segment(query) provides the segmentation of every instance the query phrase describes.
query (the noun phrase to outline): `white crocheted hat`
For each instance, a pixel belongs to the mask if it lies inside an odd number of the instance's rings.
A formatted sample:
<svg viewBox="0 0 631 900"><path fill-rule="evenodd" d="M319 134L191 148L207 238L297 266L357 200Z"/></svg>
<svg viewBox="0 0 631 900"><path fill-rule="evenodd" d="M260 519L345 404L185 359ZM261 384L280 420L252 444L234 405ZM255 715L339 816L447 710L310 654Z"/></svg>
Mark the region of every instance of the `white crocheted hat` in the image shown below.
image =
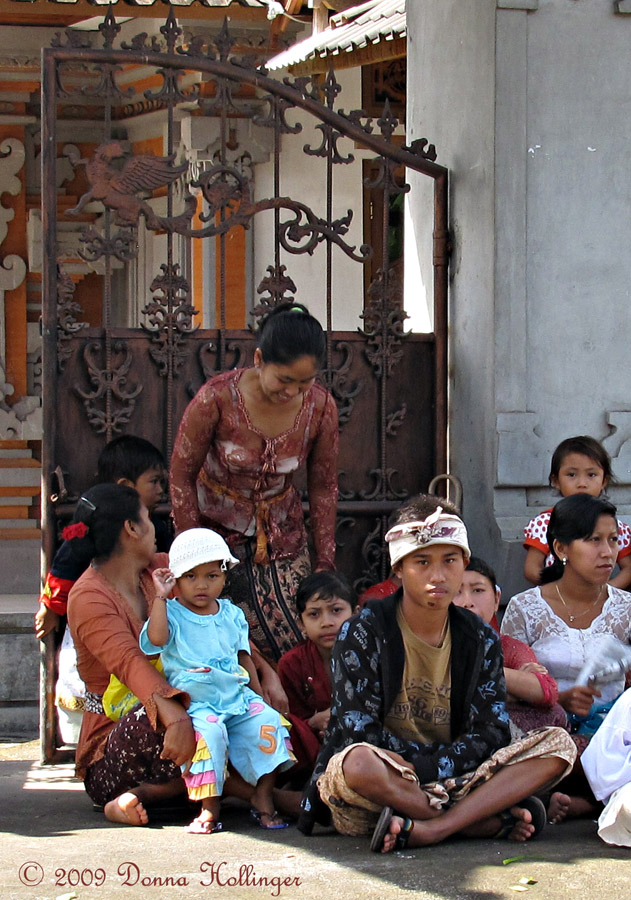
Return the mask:
<svg viewBox="0 0 631 900"><path fill-rule="evenodd" d="M238 564L239 560L232 555L226 542L218 533L206 528L193 528L183 532L176 537L171 546L169 554L169 566L175 578L179 578L185 573L202 564L217 561L221 562L223 571Z"/></svg>

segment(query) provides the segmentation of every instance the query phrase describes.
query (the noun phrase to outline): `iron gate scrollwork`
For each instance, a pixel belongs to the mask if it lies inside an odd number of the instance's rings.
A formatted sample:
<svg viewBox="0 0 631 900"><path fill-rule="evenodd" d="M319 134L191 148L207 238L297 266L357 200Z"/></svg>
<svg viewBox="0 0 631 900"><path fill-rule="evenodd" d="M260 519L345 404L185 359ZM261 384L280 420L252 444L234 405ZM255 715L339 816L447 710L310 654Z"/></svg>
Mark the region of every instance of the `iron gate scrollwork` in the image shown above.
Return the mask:
<svg viewBox="0 0 631 900"><path fill-rule="evenodd" d="M43 464L45 483L60 466L73 499L90 482L97 456L104 443L123 431L142 435L170 454L178 422L189 399L208 377L251 360L254 345L248 319L297 294L293 259L323 253L322 288L326 301L327 360L321 376L339 405L341 434L338 563L360 589L386 576L382 539L389 512L446 466L447 171L435 162L436 150L423 139L404 146L395 136L398 123L387 104L376 123L362 111L340 108L341 87L332 69L327 76L274 79L243 41L237 46L226 24L213 36L184 34L171 10L158 35L139 34L125 41L110 9L99 29L99 48L84 33L67 30L43 54L42 107L42 182L45 429ZM404 168L433 179L433 334L406 334L400 267L388 265L387 218L392 199L410 189L397 174ZM353 212L336 204L336 173L351 170L359 152L377 162L364 190L382 192L381 265L374 274L356 331L335 332L335 253L357 263L359 280L374 251L358 234ZM281 171L289 141L301 141L305 165L322 165L323 187L317 210L304 196L285 196ZM62 204L57 190L56 167L71 121L92 122L80 154L66 152L76 171L75 193ZM252 242L265 214L270 218L271 256L259 268L259 287L247 281ZM44 490L44 549L50 559L63 506L53 507L49 490ZM210 137L202 154L183 143L183 121L192 134L202 126ZM246 302L237 328L232 281L237 268ZM139 122L148 121L153 142L148 153L139 148ZM253 173L265 161L269 190L261 191ZM303 138L305 116L315 123L316 140ZM230 241L237 232L244 246L239 257ZM76 252L67 250L67 234L75 234ZM199 263L200 246L210 258Z"/></svg>

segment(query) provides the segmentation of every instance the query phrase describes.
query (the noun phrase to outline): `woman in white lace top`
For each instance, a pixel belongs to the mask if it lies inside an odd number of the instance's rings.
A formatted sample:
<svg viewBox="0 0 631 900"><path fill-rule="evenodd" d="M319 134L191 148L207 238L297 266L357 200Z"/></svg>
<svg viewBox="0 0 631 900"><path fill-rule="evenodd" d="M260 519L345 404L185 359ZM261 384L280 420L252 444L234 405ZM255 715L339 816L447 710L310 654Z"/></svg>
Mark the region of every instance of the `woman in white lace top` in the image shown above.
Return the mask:
<svg viewBox="0 0 631 900"><path fill-rule="evenodd" d="M555 561L542 572L542 584L510 599L500 630L528 644L558 683L560 703L570 715L579 752L583 750L602 717L598 713L604 704L611 704L624 689L624 673L605 683L576 684L577 678L586 661L598 658L613 635L624 644L631 644L631 594L608 584L615 564L618 548L616 508L606 500L581 494L565 498L556 505L551 515L548 531L548 542ZM576 798L566 796L559 809L559 795L555 795L555 803L550 809L550 818L559 820L567 814L579 814L588 808L573 802Z"/></svg>

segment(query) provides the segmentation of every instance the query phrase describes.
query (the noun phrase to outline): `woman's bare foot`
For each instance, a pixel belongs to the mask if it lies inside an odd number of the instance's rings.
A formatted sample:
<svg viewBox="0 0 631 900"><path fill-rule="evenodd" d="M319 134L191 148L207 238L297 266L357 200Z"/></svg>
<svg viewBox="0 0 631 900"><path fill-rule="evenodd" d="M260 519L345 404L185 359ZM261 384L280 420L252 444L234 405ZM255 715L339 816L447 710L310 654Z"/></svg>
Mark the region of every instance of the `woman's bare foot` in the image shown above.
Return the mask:
<svg viewBox="0 0 631 900"><path fill-rule="evenodd" d="M552 824L558 824L566 818L570 810L571 804L571 799L568 795L561 792L556 792L551 795L548 810L548 821Z"/></svg>
<svg viewBox="0 0 631 900"><path fill-rule="evenodd" d="M127 792L120 795L105 805L104 810L105 817L110 821L122 824L136 826L145 826L148 822L148 816L142 803L136 794L131 792Z"/></svg>

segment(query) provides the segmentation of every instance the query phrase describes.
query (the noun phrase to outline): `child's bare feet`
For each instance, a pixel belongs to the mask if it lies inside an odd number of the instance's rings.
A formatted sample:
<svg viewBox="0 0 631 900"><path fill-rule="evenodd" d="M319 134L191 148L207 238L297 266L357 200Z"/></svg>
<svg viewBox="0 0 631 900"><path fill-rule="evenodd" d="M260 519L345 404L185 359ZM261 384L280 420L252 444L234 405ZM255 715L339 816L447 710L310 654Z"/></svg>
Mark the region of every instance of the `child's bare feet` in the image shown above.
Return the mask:
<svg viewBox="0 0 631 900"><path fill-rule="evenodd" d="M201 834L211 834L223 831L222 823L216 819L211 810L207 809L203 809L200 813L185 829L186 833Z"/></svg>
<svg viewBox="0 0 631 900"><path fill-rule="evenodd" d="M548 810L548 821L553 824L558 824L566 818L570 810L571 804L571 799L568 795L561 792L556 792L551 795Z"/></svg>
<svg viewBox="0 0 631 900"><path fill-rule="evenodd" d="M272 794L274 781L274 772L262 777L255 787L250 800L251 805L250 814L251 818L263 829L280 829L288 827L288 823L275 811Z"/></svg>
<svg viewBox="0 0 631 900"><path fill-rule="evenodd" d="M116 822L122 824L136 826L142 826L148 824L148 815L143 805L137 795L131 792L126 792L106 804L104 808L104 814L109 821Z"/></svg>

